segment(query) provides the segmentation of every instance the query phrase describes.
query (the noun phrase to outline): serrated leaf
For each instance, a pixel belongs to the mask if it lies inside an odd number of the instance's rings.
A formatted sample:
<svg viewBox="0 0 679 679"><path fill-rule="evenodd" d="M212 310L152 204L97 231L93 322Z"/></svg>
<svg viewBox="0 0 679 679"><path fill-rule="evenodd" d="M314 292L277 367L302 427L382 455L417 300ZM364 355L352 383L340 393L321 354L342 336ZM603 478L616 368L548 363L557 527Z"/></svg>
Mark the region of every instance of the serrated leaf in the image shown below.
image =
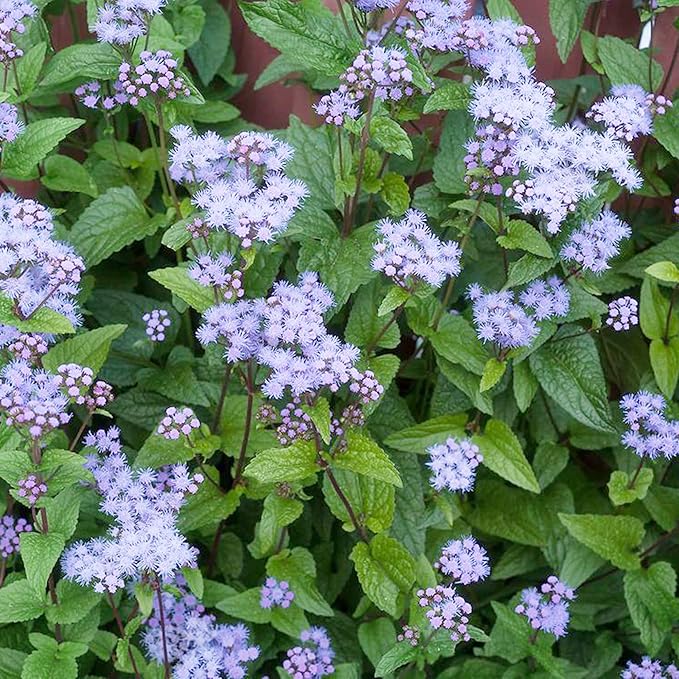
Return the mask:
<svg viewBox="0 0 679 679"><path fill-rule="evenodd" d="M535 493L540 493L540 487L534 473L523 452L520 442L508 425L500 420L490 419L487 424L482 434L474 436L472 440L478 445L483 458L483 464L504 479L517 486Z"/></svg>
<svg viewBox="0 0 679 679"><path fill-rule="evenodd" d="M549 0L549 15L550 25L557 42L557 50L562 63L566 62L578 37L590 4L592 4L591 0Z"/></svg>
<svg viewBox="0 0 679 679"><path fill-rule="evenodd" d="M186 268L180 267L170 267L149 272L149 277L155 280L179 297L197 311L203 312L215 304L214 291L210 288L202 285L190 277Z"/></svg>
<svg viewBox="0 0 679 679"><path fill-rule="evenodd" d="M598 39L597 43L598 55L605 70L613 85L632 84L638 84L646 89L657 90L663 78L663 68L652 58L651 63L651 83L649 83L649 56L632 45L617 37L608 35Z"/></svg>
<svg viewBox="0 0 679 679"><path fill-rule="evenodd" d="M617 470L612 473L607 485L609 496L613 505L619 506L644 499L653 480L653 470L650 468L643 468L636 477L633 487L630 488L630 475L623 471Z"/></svg>
<svg viewBox="0 0 679 679"><path fill-rule="evenodd" d="M406 452L425 454L428 447L444 442L447 438L465 436L465 426L467 422L466 412L461 414L440 416L401 430L389 435L384 441L385 446Z"/></svg>
<svg viewBox="0 0 679 679"><path fill-rule="evenodd" d="M53 310L43 306L27 320L21 320L13 311L14 306L12 300L0 293L0 323L14 327L23 332L31 333L70 334L74 333L75 329L69 319Z"/></svg>
<svg viewBox="0 0 679 679"><path fill-rule="evenodd" d="M251 461L244 470L244 476L255 479L261 483L274 483L300 480L317 473L320 469L316 460L316 449L311 441L299 441L286 448L278 448L261 451Z"/></svg>
<svg viewBox="0 0 679 679"><path fill-rule="evenodd" d="M357 576L365 593L376 606L393 616L398 616L399 612L398 600L399 594L408 591L415 579L414 563L410 553L395 540L383 534L374 536L369 544L363 543L358 543L351 552L350 559L354 562Z"/></svg>
<svg viewBox="0 0 679 679"><path fill-rule="evenodd" d="M631 570L638 569L640 565L639 557L634 551L640 544L645 534L644 525L639 519L631 516L620 516L585 514L559 514L559 519L573 537L597 554L610 561L615 566L624 570Z"/></svg>
<svg viewBox="0 0 679 679"><path fill-rule="evenodd" d="M447 82L436 88L425 104L423 112L425 114L441 110L466 110L471 99L469 86L463 83L457 82Z"/></svg>
<svg viewBox="0 0 679 679"><path fill-rule="evenodd" d="M324 443L330 444L330 427L331 415L329 403L326 398L319 398L312 406L306 405L302 408L309 416Z"/></svg>
<svg viewBox="0 0 679 679"><path fill-rule="evenodd" d="M42 359L43 366L54 373L61 364L74 363L91 368L95 375L97 374L105 362L112 342L123 334L128 326L124 324L113 324L82 333L53 346Z"/></svg>
<svg viewBox="0 0 679 679"><path fill-rule="evenodd" d="M665 114L656 118L653 125L653 135L662 146L675 158L679 158L679 101L675 101L673 107L666 110Z"/></svg>
<svg viewBox="0 0 679 679"><path fill-rule="evenodd" d="M417 656L417 649L408 642L399 642L385 653L381 658L375 669L375 677L379 678L391 676L394 671L415 660Z"/></svg>
<svg viewBox="0 0 679 679"><path fill-rule="evenodd" d="M3 175L12 178L25 180L37 178L38 174L37 166L65 137L85 123L84 119L55 117L29 123L23 133L13 142L4 144L2 170Z"/></svg>
<svg viewBox="0 0 679 679"><path fill-rule="evenodd" d="M389 153L403 156L409 160L413 160L413 152L412 143L409 136L401 126L393 120L385 116L375 116L370 123L370 138L383 149Z"/></svg>
<svg viewBox="0 0 679 679"><path fill-rule="evenodd" d="M205 20L198 41L191 46L188 51L190 57L203 84L207 85L212 81L222 65L227 55L229 48L231 28L231 23L228 15L224 9L219 3L213 0L203 0L201 4L205 14Z"/></svg>
<svg viewBox="0 0 679 679"><path fill-rule="evenodd" d="M663 340L666 334L669 339L679 334L679 316L674 309L670 313L670 301L663 294L659 285L655 279L647 278L642 282L639 304L639 318L642 331L647 338L654 340Z"/></svg>
<svg viewBox="0 0 679 679"><path fill-rule="evenodd" d="M674 336L666 344L663 340L657 339L652 340L650 347L649 354L651 365L653 369L655 379L662 393L669 399L671 399L676 389L679 378L679 337Z"/></svg>
<svg viewBox="0 0 679 679"><path fill-rule="evenodd" d="M65 546L65 539L61 534L53 532L43 534L36 532L21 533L21 553L26 572L27 581L38 595L44 594L48 578L57 562Z"/></svg>
<svg viewBox="0 0 679 679"><path fill-rule="evenodd" d="M45 595L37 593L27 579L19 579L4 585L0 590L0 624L21 622L35 619L42 615L46 607Z"/></svg>
<svg viewBox="0 0 679 679"><path fill-rule="evenodd" d="M645 269L645 273L646 273L659 280L672 283L679 283L679 269L673 262L667 261L663 261L661 262L656 262Z"/></svg>
<svg viewBox="0 0 679 679"><path fill-rule="evenodd" d="M407 182L403 176L394 172L386 172L382 178L382 187L379 194L389 207L389 214L396 216L402 216L410 206L410 191Z"/></svg>
<svg viewBox="0 0 679 679"><path fill-rule="evenodd" d="M74 624L85 618L88 614L102 599L102 595L97 593L91 588L81 586L69 580L62 578L56 584L57 604L49 604L45 613L47 620L52 624Z"/></svg>
<svg viewBox="0 0 679 679"><path fill-rule="evenodd" d="M155 232L164 221L164 217L150 219L145 208L132 188L127 186L110 188L91 203L82 213L68 233L68 238L90 268L126 246Z"/></svg>
<svg viewBox="0 0 679 679"><path fill-rule="evenodd" d="M29 48L18 61L16 65L16 73L19 84L22 97L25 98L31 94L34 88L43 65L45 55L47 46L46 42L41 42Z"/></svg>
<svg viewBox="0 0 679 679"><path fill-rule="evenodd" d="M433 172L435 185L441 192L454 194L467 192L467 185L464 180L466 168L465 167L464 158L467 153L465 147L466 142L474 135L475 129L474 122L466 111L455 110L449 112L445 118L437 155L434 161Z"/></svg>
<svg viewBox="0 0 679 679"><path fill-rule="evenodd" d="M189 496L181 510L179 520L179 527L182 532L196 530L205 526L210 526L214 529L219 521L227 518L238 509L242 492L241 487L233 488L227 492L215 485L219 483L219 473L214 467L203 465L201 471L211 479L205 479L195 494Z"/></svg>
<svg viewBox="0 0 679 679"><path fill-rule="evenodd" d="M495 358L490 358L487 362L484 368L480 383L480 393L491 389L498 383L505 373L508 364L504 361L500 361Z"/></svg>
<svg viewBox="0 0 679 679"><path fill-rule="evenodd" d="M437 330L431 333L430 339L433 347L437 354L452 363L457 364L479 376L483 374L488 358L488 353L481 343L471 323L460 315L444 314L440 320Z"/></svg>
<svg viewBox="0 0 679 679"><path fill-rule="evenodd" d="M121 58L110 44L96 42L87 44L78 44L65 47L54 54L47 65L44 75L40 83L40 88L54 90L75 80L108 80L113 79L117 76Z"/></svg>
<svg viewBox="0 0 679 679"><path fill-rule="evenodd" d="M376 314L380 317L387 315L387 314L400 306L404 305L406 301L410 298L410 292L407 290L399 286L391 286L388 291L387 294L381 303Z"/></svg>
<svg viewBox="0 0 679 679"><path fill-rule="evenodd" d="M399 473L389 457L374 441L364 434L351 428L346 434L346 449L337 453L332 463L333 467L348 470L392 484L400 488L402 483Z"/></svg>
<svg viewBox="0 0 679 679"><path fill-rule="evenodd" d="M514 362L513 367L513 392L517 405L522 413L525 413L533 401L539 385L537 380L530 369L529 361L522 361L518 363Z"/></svg>
<svg viewBox="0 0 679 679"><path fill-rule="evenodd" d="M545 239L534 226L522 220L511 220L507 225L506 230L506 234L498 236L496 240L499 245L510 250L520 249L543 258L553 258L553 253L551 247Z"/></svg>
<svg viewBox="0 0 679 679"><path fill-rule="evenodd" d="M98 194L98 189L90 174L84 166L68 156L54 155L47 158L44 164L45 173L41 178L41 183L49 189L56 191L83 193L95 198Z"/></svg>
<svg viewBox="0 0 679 679"><path fill-rule="evenodd" d="M529 357L530 366L540 385L549 396L578 421L595 430L610 433L617 433L611 419L607 396L607 388L596 346L592 338L586 335L545 344Z"/></svg>

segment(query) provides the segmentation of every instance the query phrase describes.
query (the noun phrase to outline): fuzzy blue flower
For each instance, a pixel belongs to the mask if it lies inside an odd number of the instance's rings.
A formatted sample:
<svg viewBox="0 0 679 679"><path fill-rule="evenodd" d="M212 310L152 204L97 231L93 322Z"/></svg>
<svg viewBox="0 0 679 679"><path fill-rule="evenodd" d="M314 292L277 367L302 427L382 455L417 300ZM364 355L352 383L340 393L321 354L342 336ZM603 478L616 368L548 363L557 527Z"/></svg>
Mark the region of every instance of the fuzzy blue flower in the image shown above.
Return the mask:
<svg viewBox="0 0 679 679"><path fill-rule="evenodd" d="M483 459L478 447L468 439L448 438L444 443L434 445L426 449L430 459L426 464L432 471L431 484L437 492L445 489L455 492L469 492L473 489L477 468Z"/></svg>

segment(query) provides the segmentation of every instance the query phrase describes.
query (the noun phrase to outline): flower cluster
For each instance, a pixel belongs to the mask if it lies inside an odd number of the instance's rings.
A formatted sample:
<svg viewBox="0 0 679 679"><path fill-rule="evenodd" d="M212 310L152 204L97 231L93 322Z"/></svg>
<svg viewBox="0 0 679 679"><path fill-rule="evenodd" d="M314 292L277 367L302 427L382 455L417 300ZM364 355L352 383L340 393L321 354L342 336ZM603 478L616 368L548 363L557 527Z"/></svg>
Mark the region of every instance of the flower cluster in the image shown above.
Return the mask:
<svg viewBox="0 0 679 679"><path fill-rule="evenodd" d="M120 454L122 451L122 445L120 441L120 431L117 427L113 426L105 430L101 429L93 431L89 431L85 436L83 440L84 446L95 448L99 454L111 453L112 454ZM90 463L96 466L98 463L98 458L94 456L90 458Z"/></svg>
<svg viewBox="0 0 679 679"><path fill-rule="evenodd" d="M98 10L97 17L93 29L99 41L116 45L127 45L146 34L148 30L148 25L153 15L159 14L165 4L165 0L116 0L106 3Z"/></svg>
<svg viewBox="0 0 679 679"><path fill-rule="evenodd" d="M618 254L620 242L631 235L630 227L609 210L604 210L595 220L585 223L573 231L561 252L561 256L564 260L576 262L581 268L599 274L609 268L609 260Z"/></svg>
<svg viewBox="0 0 679 679"><path fill-rule="evenodd" d="M279 607L284 609L288 609L295 597L294 592L290 589L288 581L280 581L272 577L268 577L265 582L260 591L260 606L264 609Z"/></svg>
<svg viewBox="0 0 679 679"><path fill-rule="evenodd" d="M377 11L383 9L391 9L398 5L399 0L354 0L355 7L364 12L368 12Z"/></svg>
<svg viewBox="0 0 679 679"><path fill-rule="evenodd" d="M541 630L552 634L558 638L566 635L570 617L569 610L569 603L575 599L575 591L563 583L555 576L551 576L541 586L539 591L535 588L524 589L521 595L521 602L515 608L515 612L526 617L534 630Z"/></svg>
<svg viewBox="0 0 679 679"><path fill-rule="evenodd" d="M167 329L171 326L171 320L166 309L154 309L151 311L143 314L142 319L146 324L145 333L152 342L161 342L165 341Z"/></svg>
<svg viewBox="0 0 679 679"><path fill-rule="evenodd" d="M179 408L175 407L168 407L165 414L157 428L157 434L158 434L169 440L176 440L183 436L189 437L193 430L200 428L200 421L195 415L192 409L188 407Z"/></svg>
<svg viewBox="0 0 679 679"><path fill-rule="evenodd" d="M47 484L41 479L34 474L29 474L27 477L18 481L18 486L17 495L23 499L29 506L34 506L40 498L46 494L48 490Z"/></svg>
<svg viewBox="0 0 679 679"><path fill-rule="evenodd" d="M661 455L670 460L679 453L679 420L668 421L664 415L666 404L665 400L660 394L653 394L646 391L640 391L633 394L627 394L621 399L620 404L628 430L624 433L621 440L624 446L633 449L638 456L653 459Z"/></svg>
<svg viewBox="0 0 679 679"><path fill-rule="evenodd" d="M420 630L416 627L408 625L404 625L401 632L397 636L397 641L402 642L404 641L415 647L419 645L421 634Z"/></svg>
<svg viewBox="0 0 679 679"><path fill-rule="evenodd" d="M585 116L597 123L601 123L605 129L616 137L630 142L639 136L652 134L653 116L658 115L663 115L667 109L672 107L672 101L661 95L656 96L648 93L641 87L637 85L617 85L612 88L610 96L594 104Z"/></svg>
<svg viewBox="0 0 679 679"><path fill-rule="evenodd" d="M606 320L607 325L617 332L628 330L639 323L638 308L638 303L636 299L628 296L624 296L611 301L608 305L608 316Z"/></svg>
<svg viewBox="0 0 679 679"><path fill-rule="evenodd" d="M414 95L413 74L407 63L405 52L397 48L384 48L376 44L360 52L351 65L340 77L340 87L323 96L314 108L319 115L323 116L328 124L341 126L346 116L355 120L360 114L359 103L368 96L387 101L396 101Z"/></svg>
<svg viewBox="0 0 679 679"><path fill-rule="evenodd" d="M18 113L17 108L13 105L4 102L0 104L0 151L4 142L13 142L24 130L24 125L22 121L18 119Z"/></svg>
<svg viewBox="0 0 679 679"><path fill-rule="evenodd" d="M449 541L443 548L440 556L434 567L454 580L456 584L468 585L486 579L490 573L490 568L486 551L471 535L458 539Z"/></svg>
<svg viewBox="0 0 679 679"><path fill-rule="evenodd" d="M509 290L485 293L478 284L469 285L468 296L473 302L473 316L479 338L485 342L492 342L502 349L509 349L521 346L529 346L539 333L536 321L566 316L570 303L570 296L562 282L556 276L545 281L534 281L520 296L520 304L516 302L514 293Z"/></svg>
<svg viewBox="0 0 679 679"><path fill-rule="evenodd" d="M168 50L159 50L155 52L145 50L139 53L140 63L134 67L129 62L123 62L119 68L118 80L122 91L127 95L129 103L133 106L138 105L140 99L153 96L159 99L173 99L181 95L188 97L191 93L185 82L178 72L178 62Z"/></svg>
<svg viewBox="0 0 679 679"><path fill-rule="evenodd" d="M170 166L170 176L174 181L184 183L210 183L222 178L227 175L230 164L227 154L227 143L221 136L211 130L201 135L195 134L189 126L183 125L176 125L169 130L175 142L169 154Z"/></svg>
<svg viewBox="0 0 679 679"><path fill-rule="evenodd" d="M46 337L40 334L28 333L18 333L12 338L7 345L7 350L12 354L15 359L36 363L48 350L48 341Z"/></svg>
<svg viewBox="0 0 679 679"><path fill-rule="evenodd" d="M469 492L473 489L477 468L483 459L478 447L468 439L461 440L454 438L448 438L445 443L433 445L426 449L429 456L427 465L432 471L430 482L434 489L438 491L445 489L455 492Z"/></svg>
<svg viewBox="0 0 679 679"><path fill-rule="evenodd" d="M119 80L111 82L101 83L98 81L91 81L79 86L75 89L74 94L85 107L96 110L100 108L105 111L110 111L115 108L128 102L130 97L125 93L123 83Z"/></svg>
<svg viewBox="0 0 679 679"><path fill-rule="evenodd" d="M287 651L287 657L283 664L283 670L294 679L317 679L334 673L334 667L332 663L334 652L326 630L321 627L311 627L301 632L300 636L301 646L295 646Z"/></svg>
<svg viewBox="0 0 679 679"><path fill-rule="evenodd" d="M665 666L659 661L651 659L649 656L644 656L638 664L630 660L620 675L620 679L679 679L679 670L673 663Z"/></svg>
<svg viewBox="0 0 679 679"><path fill-rule="evenodd" d="M471 638L468 632L469 615L472 611L472 607L462 596L458 595L455 587L440 585L418 590L417 595L419 606L427 610L425 614L433 630L444 629L448 631L452 640L456 642L461 641L467 641Z"/></svg>
<svg viewBox="0 0 679 679"><path fill-rule="evenodd" d="M6 192L0 198L0 291L12 300L15 312L21 318L30 318L43 307L50 308L65 316L75 325L79 325L81 321L75 301L85 264L69 245L53 239L52 234L54 226L49 211L34 200L21 199Z"/></svg>
<svg viewBox="0 0 679 679"><path fill-rule="evenodd" d="M14 43L12 33L15 32L20 34L24 33L26 29L23 23L24 19L35 16L38 10L35 4L29 0L3 0L0 4L0 63L4 63L6 69L10 62L23 56L23 51Z"/></svg>
<svg viewBox="0 0 679 679"><path fill-rule="evenodd" d="M372 261L372 268L382 272L400 286L406 288L412 288L420 281L439 288L448 276L458 276L461 270L460 261L462 253L457 243L452 241L442 242L428 229L426 217L422 212L412 209L407 211L402 220L395 222L390 219L384 219L377 224L377 231L381 237L374 245L375 255Z"/></svg>
<svg viewBox="0 0 679 679"><path fill-rule="evenodd" d="M32 526L27 520L22 517L16 519L12 515L6 514L0 520L0 558L4 560L20 551L20 534L26 532L32 531Z"/></svg>
<svg viewBox="0 0 679 679"><path fill-rule="evenodd" d="M217 255L207 254L199 255L188 271L190 277L206 287L213 287L218 295L225 301L229 301L241 298L244 294L242 279L243 273L239 270L228 271L234 262L233 256L226 251Z"/></svg>
<svg viewBox="0 0 679 679"><path fill-rule="evenodd" d="M51 431L68 423L72 416L67 411L69 401L62 391L60 377L37 368L25 361L14 361L3 368L0 374L0 410L5 416L6 424L26 431L32 439L38 439Z"/></svg>
<svg viewBox="0 0 679 679"><path fill-rule="evenodd" d="M94 476L97 490L102 496L100 510L114 519L106 537L75 543L64 552L61 562L65 577L84 586L91 586L96 591L114 593L128 581L151 575L157 578L172 578L181 567L195 567L198 551L188 544L177 528L178 512L184 503L186 495L195 493L203 479L201 474L191 475L185 465L175 465L170 468L170 479L160 479L157 471L149 469L132 470L123 454L110 450L111 439L117 440L117 430L86 439L86 443L110 449L103 458L97 455L89 455L86 466Z"/></svg>
<svg viewBox="0 0 679 679"><path fill-rule="evenodd" d="M148 657L160 664L164 664L166 648L168 660L173 667L173 678L178 679L214 679L221 677L228 679L243 679L248 676L246 664L259 658L259 647L250 644L248 628L241 624L235 625L217 624L214 616L206 614L203 605L192 595L187 592L183 578L171 584L180 593L178 598L168 592L162 592L163 619L161 624L160 606L155 596L152 616L146 622L146 627L142 639Z"/></svg>

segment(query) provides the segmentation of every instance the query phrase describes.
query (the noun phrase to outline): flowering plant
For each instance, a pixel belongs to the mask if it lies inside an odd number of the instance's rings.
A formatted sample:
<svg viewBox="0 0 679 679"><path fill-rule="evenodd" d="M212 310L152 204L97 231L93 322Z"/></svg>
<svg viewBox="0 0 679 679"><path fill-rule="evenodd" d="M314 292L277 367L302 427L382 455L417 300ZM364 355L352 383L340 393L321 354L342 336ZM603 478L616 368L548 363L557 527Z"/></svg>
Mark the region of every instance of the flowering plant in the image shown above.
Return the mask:
<svg viewBox="0 0 679 679"><path fill-rule="evenodd" d="M111 0L104 2L0 0L0 62L4 70L0 122L0 675L13 679L131 676L146 679L429 677L677 677L679 473L672 463L679 454L679 234L679 103L671 90L677 53L654 38L659 25L677 16L677 0L636 1L641 41L606 35L605 1L549 0L551 29L562 61L581 50L580 76L571 80L543 82L535 65L545 41L508 0L339 0L333 12L318 0L243 0L238 8L248 28L281 52L257 79L257 89L290 77L311 94L307 124L292 115L285 130L257 130L229 100L247 81L235 68L229 17L217 0ZM60 13L71 20L71 44L54 48Z"/></svg>

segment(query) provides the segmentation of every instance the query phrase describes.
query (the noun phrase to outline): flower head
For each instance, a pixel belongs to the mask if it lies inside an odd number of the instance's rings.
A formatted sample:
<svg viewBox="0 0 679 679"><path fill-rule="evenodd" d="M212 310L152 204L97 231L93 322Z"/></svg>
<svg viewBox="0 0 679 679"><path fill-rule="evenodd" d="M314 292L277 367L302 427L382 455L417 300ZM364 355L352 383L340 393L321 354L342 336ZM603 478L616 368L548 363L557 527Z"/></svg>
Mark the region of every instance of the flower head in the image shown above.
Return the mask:
<svg viewBox="0 0 679 679"><path fill-rule="evenodd" d="M32 531L32 526L24 517L16 518L10 514L6 514L0 518L0 559L6 559L13 554L19 553L20 549L20 534L24 532L28 532Z"/></svg>
<svg viewBox="0 0 679 679"><path fill-rule="evenodd" d="M649 656L644 656L638 664L628 660L626 667L620 675L620 679L679 679L679 670L673 663L664 667L660 661L651 659Z"/></svg>
<svg viewBox="0 0 679 679"><path fill-rule="evenodd" d="M24 130L24 123L18 119L18 112L16 106L6 103L0 103L0 146L6 142L13 142Z"/></svg>
<svg viewBox="0 0 679 679"><path fill-rule="evenodd" d="M432 470L431 484L437 492L445 489L455 492L468 492L473 489L477 468L483 459L478 447L468 439L461 440L454 438L448 438L445 443L434 445L428 448L429 460L426 465Z"/></svg>
<svg viewBox="0 0 679 679"><path fill-rule="evenodd" d="M29 506L34 506L40 498L46 494L48 490L47 484L40 478L34 474L29 474L27 477L18 481L18 486L17 495L25 500Z"/></svg>
<svg viewBox="0 0 679 679"><path fill-rule="evenodd" d="M129 62L124 62L120 65L118 79L122 90L128 97L129 103L133 106L138 105L139 100L151 96L162 100L167 99L171 100L181 96L189 97L190 93L188 86L178 71L178 62L168 50L159 50L155 52L145 50L139 53L140 64L133 67Z"/></svg>
<svg viewBox="0 0 679 679"><path fill-rule="evenodd" d="M617 332L630 329L630 327L638 325L639 321L637 300L628 296L624 296L611 301L608 305L608 316L606 320L607 325Z"/></svg>
<svg viewBox="0 0 679 679"><path fill-rule="evenodd" d="M458 595L454 587L439 585L435 587L430 587L416 591L420 607L427 609L426 616L433 630L444 629L448 631L452 640L456 642L461 641L469 641L470 637L468 630L469 616L472 611L471 605L462 597Z"/></svg>
<svg viewBox="0 0 679 679"><path fill-rule="evenodd" d="M167 330L171 325L171 320L168 313L165 309L154 309L151 311L143 314L142 319L146 324L146 334L152 342L164 342Z"/></svg>
<svg viewBox="0 0 679 679"><path fill-rule="evenodd" d="M515 612L526 617L534 630L541 630L552 634L558 638L566 635L570 617L569 610L569 603L575 599L574 591L554 576L550 576L545 583L541 584L540 590L533 588L523 590L521 597L521 603L515 607Z"/></svg>
<svg viewBox="0 0 679 679"><path fill-rule="evenodd" d="M444 574L453 578L456 584L468 585L486 579L490 573L487 554L484 548L470 535L459 539L450 541L443 547L441 555L434 566Z"/></svg>
<svg viewBox="0 0 679 679"><path fill-rule="evenodd" d="M296 646L288 650L286 659L283 663L283 670L294 679L317 679L334 673L334 667L332 663L334 653L329 638L325 629L321 627L312 627L303 631L300 636L302 646Z"/></svg>
<svg viewBox="0 0 679 679"><path fill-rule="evenodd" d="M285 609L290 606L295 597L294 593L290 588L288 582L284 581L280 581L273 577L269 577L262 586L260 592L260 606L265 609L277 607Z"/></svg>
<svg viewBox="0 0 679 679"><path fill-rule="evenodd" d="M106 3L98 10L97 19L93 29L99 41L119 45L126 45L143 36L147 33L149 22L153 15L159 14L165 4L165 0L116 0Z"/></svg>
<svg viewBox="0 0 679 679"><path fill-rule="evenodd" d="M653 459L661 455L670 460L679 453L679 420L668 421L664 415L666 403L662 396L643 391L632 394L627 394L621 399L620 404L628 430L623 434L621 441L624 446L633 449L638 456Z"/></svg>
<svg viewBox="0 0 679 679"><path fill-rule="evenodd" d="M178 440L182 435L188 437L196 429L200 428L200 422L191 408L185 407L181 408L173 407L169 407L157 428L157 433L167 439L172 440Z"/></svg>

